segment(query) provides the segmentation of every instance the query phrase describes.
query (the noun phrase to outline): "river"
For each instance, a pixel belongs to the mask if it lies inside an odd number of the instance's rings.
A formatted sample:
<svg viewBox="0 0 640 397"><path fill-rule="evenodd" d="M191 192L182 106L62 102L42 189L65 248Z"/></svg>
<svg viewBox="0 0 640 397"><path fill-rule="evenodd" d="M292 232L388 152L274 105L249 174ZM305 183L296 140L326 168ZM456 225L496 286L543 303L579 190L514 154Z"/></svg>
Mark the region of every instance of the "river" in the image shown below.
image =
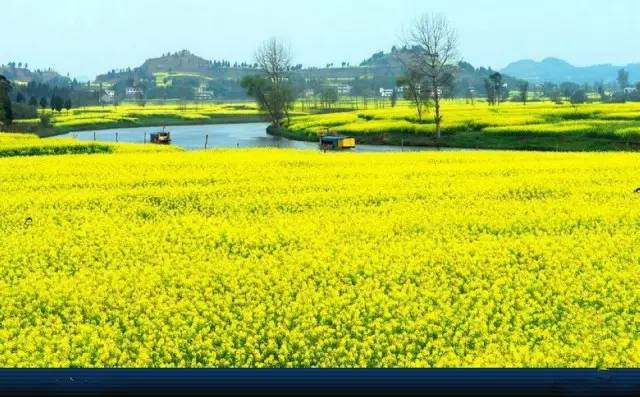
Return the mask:
<svg viewBox="0 0 640 397"><path fill-rule="evenodd" d="M318 144L314 142L307 142L291 140L286 138L269 136L266 132L267 123L244 123L242 124L225 124L209 125L175 126L167 127L166 130L171 132L172 144L188 150L200 150L205 148L205 142L207 142L207 148L261 148L270 147L318 150ZM163 127L142 127L138 128L124 128L94 131L71 132L60 136L66 138L75 138L81 140L93 140L105 142L116 142L139 143L148 142L150 133L161 131ZM433 151L439 149L426 147L403 147L384 145L358 145L355 151L360 152L397 152L402 150L407 151Z"/></svg>

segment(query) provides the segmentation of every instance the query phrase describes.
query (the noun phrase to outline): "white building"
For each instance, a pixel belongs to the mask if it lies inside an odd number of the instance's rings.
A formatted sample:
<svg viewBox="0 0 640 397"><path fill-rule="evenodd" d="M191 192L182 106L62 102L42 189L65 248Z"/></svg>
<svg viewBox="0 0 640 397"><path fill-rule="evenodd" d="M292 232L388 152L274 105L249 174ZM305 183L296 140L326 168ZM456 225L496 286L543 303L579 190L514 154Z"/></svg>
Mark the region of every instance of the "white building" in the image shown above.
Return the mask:
<svg viewBox="0 0 640 397"><path fill-rule="evenodd" d="M392 89L379 88L380 95L381 97L386 98L390 98L393 96L394 90Z"/></svg>
<svg viewBox="0 0 640 397"><path fill-rule="evenodd" d="M197 91L195 95L195 99L200 101L204 101L213 100L215 97L215 93L212 91Z"/></svg>
<svg viewBox="0 0 640 397"><path fill-rule="evenodd" d="M198 87L198 88L195 92L195 99L199 101L204 101L213 100L215 97L215 92L212 90L208 90L206 85L202 85Z"/></svg>
<svg viewBox="0 0 640 397"><path fill-rule="evenodd" d="M340 84L336 86L336 90L337 89L339 95L350 95L352 91L352 86L347 84Z"/></svg>
<svg viewBox="0 0 640 397"><path fill-rule="evenodd" d="M100 97L101 103L106 104L111 104L115 102L115 91L111 90L105 89L102 96Z"/></svg>
<svg viewBox="0 0 640 397"><path fill-rule="evenodd" d="M126 89L126 97L129 98L137 98L138 96L143 94L143 90L139 88L129 87L127 88Z"/></svg>

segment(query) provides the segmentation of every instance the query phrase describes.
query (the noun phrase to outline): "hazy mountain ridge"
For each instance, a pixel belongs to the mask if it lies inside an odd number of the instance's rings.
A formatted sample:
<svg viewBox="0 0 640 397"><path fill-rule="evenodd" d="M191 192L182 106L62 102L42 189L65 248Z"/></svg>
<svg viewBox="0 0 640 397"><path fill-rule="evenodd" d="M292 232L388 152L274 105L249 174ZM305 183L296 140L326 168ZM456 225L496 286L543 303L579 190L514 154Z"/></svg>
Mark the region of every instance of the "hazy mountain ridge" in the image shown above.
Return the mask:
<svg viewBox="0 0 640 397"><path fill-rule="evenodd" d="M217 82L226 82L223 90L233 90L237 96L242 94L238 81L244 76L256 73L255 66L224 61L209 61L186 50L165 54L161 57L149 59L140 66L133 69L114 71L98 76L97 81L121 85L123 81L140 78L150 79L153 75L164 74L175 76L181 74L188 75L190 79L199 79L201 83L214 91L220 92L221 88ZM314 87L316 91L324 84L330 84L344 88L348 86L360 93L367 91L372 95L380 88L392 88L396 86L396 82L403 72L403 67L396 56L403 50L394 48L389 52L379 51L358 65L352 65L345 63L338 65L329 64L322 68L314 67L303 68L301 64L293 67L291 79L299 86L308 88ZM471 91L482 94L484 90L484 81L495 71L490 68L476 68L467 62L459 62L456 82L452 95L463 97ZM515 87L522 82L505 74L505 82ZM175 77L167 77L168 80L175 80Z"/></svg>
<svg viewBox="0 0 640 397"><path fill-rule="evenodd" d="M514 62L501 70L502 73L507 74L525 80L538 83L547 82L559 83L566 82L583 83L606 82L615 82L618 75L618 71L624 68L629 72L631 81L636 81L640 80L640 63L635 63L624 66L618 66L610 64L604 64L581 67L575 66L562 59L550 57L546 58L539 62L532 60L522 60Z"/></svg>
<svg viewBox="0 0 640 397"><path fill-rule="evenodd" d="M160 57L151 58L146 60L141 66L137 67L118 70L112 70L96 77L96 82L109 82L113 83L128 77L134 77L138 78L143 77L150 78L156 74L186 74L191 75L195 78L200 78L204 80L217 79L240 79L252 70L248 64L234 64L224 61L211 61L196 55L187 50L183 50L178 52L164 54Z"/></svg>
<svg viewBox="0 0 640 397"><path fill-rule="evenodd" d="M0 74L12 81L23 82L28 83L33 81L43 83L67 83L69 79L52 70L44 70L46 71L37 70L33 71L27 68L4 65L0 67Z"/></svg>
<svg viewBox="0 0 640 397"><path fill-rule="evenodd" d="M192 72L194 73L210 71L210 61L195 55L187 51L183 51L179 53L165 55L161 57L148 59L140 68L146 72L151 74L155 73L171 71L176 72Z"/></svg>

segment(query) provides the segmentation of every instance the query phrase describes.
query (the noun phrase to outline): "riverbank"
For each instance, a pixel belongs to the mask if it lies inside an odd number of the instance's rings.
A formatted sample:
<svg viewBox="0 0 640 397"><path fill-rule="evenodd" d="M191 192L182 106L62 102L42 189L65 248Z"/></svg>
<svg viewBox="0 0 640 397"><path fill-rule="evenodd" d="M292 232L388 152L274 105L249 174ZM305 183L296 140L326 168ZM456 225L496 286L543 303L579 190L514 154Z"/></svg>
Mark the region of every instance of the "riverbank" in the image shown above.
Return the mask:
<svg viewBox="0 0 640 397"><path fill-rule="evenodd" d="M467 104L461 101L448 101L443 104L442 138L435 138L435 125L432 115L426 115L420 120L416 115L415 109L407 105L349 112L294 117L284 131L270 132L291 139L317 141L321 133L331 132L355 137L359 144L403 145L429 147L508 150L559 151L636 151L640 149L640 103L606 104L599 103L575 105L544 102L526 105L507 103L492 107L485 104Z"/></svg>
<svg viewBox="0 0 640 397"><path fill-rule="evenodd" d="M294 149L318 151L318 142L312 141L294 140L267 134L268 123L256 123L198 125L184 126L174 126L169 128L172 140L172 147L178 147L187 150L265 148ZM95 131L75 131L67 134L46 139L50 140L71 139L88 142L111 143L127 143L142 144L148 141L150 132L163 128L157 125L152 127L130 128L125 128ZM424 147L381 145L369 145L361 144L352 152L381 152L420 151L441 150L433 148ZM455 150L453 149L440 149L444 150Z"/></svg>
<svg viewBox="0 0 640 397"><path fill-rule="evenodd" d="M38 130L37 135L43 138L67 134L71 132L90 131L96 131L117 129L164 126L182 126L205 125L241 124L250 123L259 123L265 121L265 117L261 115L218 115L204 119L187 119L179 117L164 116L162 117L141 117L134 120L113 120L110 122L99 122L75 123L71 125L54 126L47 128Z"/></svg>
<svg viewBox="0 0 640 397"><path fill-rule="evenodd" d="M438 139L433 136L403 133L347 134L356 138L357 143L361 145L375 145L435 148L501 150L542 151L583 152L614 151L640 151L640 142L628 140L622 140L599 137L592 137L569 134L558 136L543 136L492 134L480 131L443 134L442 138ZM320 136L300 131L293 131L285 129L275 130L268 127L268 134L293 140L309 142L317 142Z"/></svg>
<svg viewBox="0 0 640 397"><path fill-rule="evenodd" d="M589 104L573 107L548 103L539 103L525 106L514 104L502 104L500 108L483 105L470 105L454 101L444 104L443 137L435 139L433 119L417 120L411 107L405 105L389 108L318 114L295 113L285 129L278 131L268 130L270 135L300 142L317 142L320 134L329 131L355 137L359 145L372 145L402 147L542 151L638 151L640 147L640 104ZM150 105L142 106L132 104L119 106L82 108L60 113L50 113L51 127L39 129L36 118L33 131L24 127L23 131L34 132L44 138L74 132L170 126L199 126L266 122L265 117L252 102L229 104Z"/></svg>
<svg viewBox="0 0 640 397"><path fill-rule="evenodd" d="M26 132L21 132L17 133L0 133L0 158L15 157L31 157L65 155L80 155L119 153L156 153L181 152L181 148L158 145L144 145L132 143L90 142L73 139L56 138L50 139L41 139L37 135Z"/></svg>
<svg viewBox="0 0 640 397"><path fill-rule="evenodd" d="M115 106L94 106L77 108L66 111L57 112L46 110L38 111L38 118L24 120L15 120L9 131L14 132L25 132L36 134L41 137L50 137L65 134L71 132L148 127L231 124L246 123L257 123L266 121L264 115L254 103L187 103L165 104L149 104L145 105L128 103ZM307 113L295 113L296 117Z"/></svg>

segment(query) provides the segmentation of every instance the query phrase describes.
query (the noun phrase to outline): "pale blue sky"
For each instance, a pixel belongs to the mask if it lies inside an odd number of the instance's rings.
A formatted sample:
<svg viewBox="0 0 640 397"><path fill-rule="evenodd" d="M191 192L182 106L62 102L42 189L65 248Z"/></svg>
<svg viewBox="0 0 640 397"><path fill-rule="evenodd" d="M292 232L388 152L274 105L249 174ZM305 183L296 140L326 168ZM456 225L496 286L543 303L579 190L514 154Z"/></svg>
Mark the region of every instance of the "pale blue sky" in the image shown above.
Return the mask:
<svg viewBox="0 0 640 397"><path fill-rule="evenodd" d="M462 58L474 64L502 68L510 62L524 58L540 59L549 56L561 57L577 65L601 63L625 64L640 61L640 0L474 0L328 0L316 1L294 0L36 0L2 0L0 7L3 15L0 27L0 63L23 61L37 67L53 66L58 72L91 77L108 69L139 65L146 59L166 52L187 49L208 59L250 60L258 42L270 36L286 38L291 43L296 63L312 65L346 61L357 63L378 50L388 50L397 42L403 27L412 21L415 15L427 12L443 12L460 32Z"/></svg>

